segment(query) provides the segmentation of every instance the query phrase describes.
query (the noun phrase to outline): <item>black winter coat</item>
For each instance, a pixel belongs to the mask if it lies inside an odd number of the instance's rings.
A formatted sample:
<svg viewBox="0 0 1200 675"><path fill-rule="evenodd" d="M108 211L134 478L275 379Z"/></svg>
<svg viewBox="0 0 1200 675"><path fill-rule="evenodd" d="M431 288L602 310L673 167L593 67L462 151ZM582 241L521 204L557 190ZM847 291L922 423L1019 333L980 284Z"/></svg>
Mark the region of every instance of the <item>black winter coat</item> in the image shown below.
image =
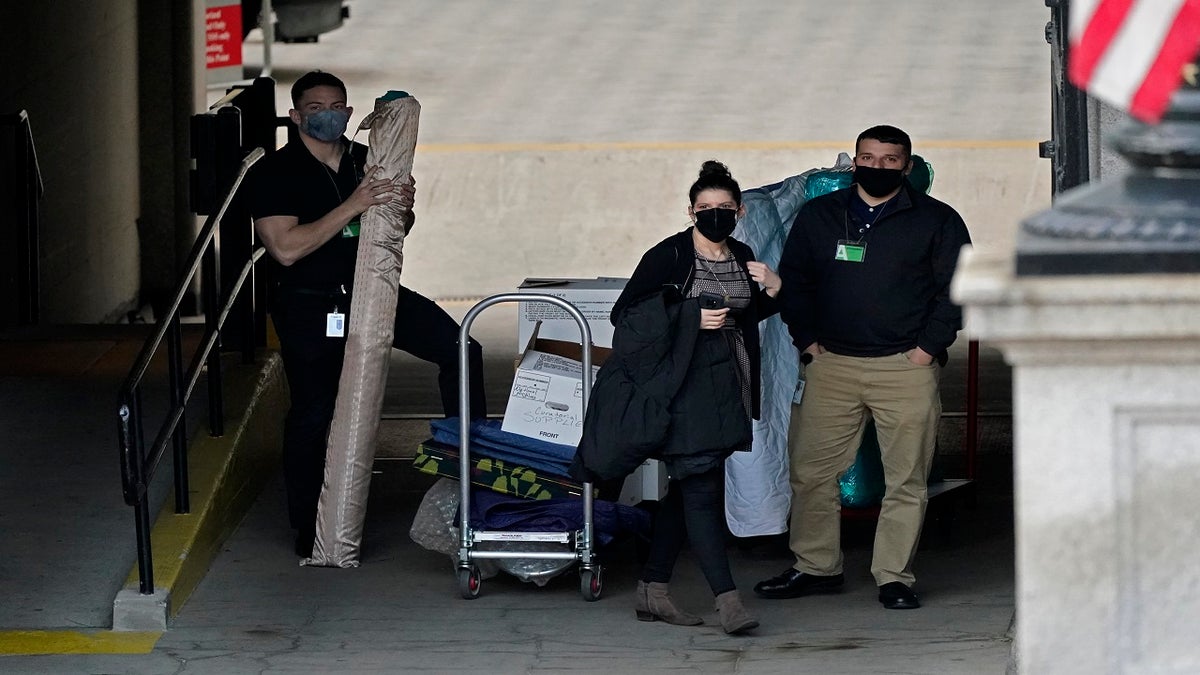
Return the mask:
<svg viewBox="0 0 1200 675"><path fill-rule="evenodd" d="M616 328L612 353L601 368L591 394L580 443L570 473L579 480L604 480L625 477L647 458L664 459L672 479L703 472L719 465L733 450L748 447L753 435L742 404L737 372L728 341L716 331L699 331L699 300L683 298L691 284L694 256L690 229L662 241L645 254L615 306L611 317ZM752 283L754 297L739 323L751 358L755 413L758 408L759 350L757 320L774 313L773 301ZM754 256L747 246L729 238L728 245L743 269Z"/></svg>
<svg viewBox="0 0 1200 675"><path fill-rule="evenodd" d="M659 291L666 285L678 290L678 298L685 298L691 287L695 263L695 255L692 232L690 227L661 241L645 253L615 304L611 314L612 324L618 325L618 316L632 303L641 298ZM758 323L776 313L778 309L776 299L769 296L751 280L752 298L750 304L738 317L738 326L742 333L749 357L751 369L752 415L755 420L759 418L761 393L760 345ZM755 260L754 253L749 246L730 237L725 242L745 274L749 275L745 264Z"/></svg>

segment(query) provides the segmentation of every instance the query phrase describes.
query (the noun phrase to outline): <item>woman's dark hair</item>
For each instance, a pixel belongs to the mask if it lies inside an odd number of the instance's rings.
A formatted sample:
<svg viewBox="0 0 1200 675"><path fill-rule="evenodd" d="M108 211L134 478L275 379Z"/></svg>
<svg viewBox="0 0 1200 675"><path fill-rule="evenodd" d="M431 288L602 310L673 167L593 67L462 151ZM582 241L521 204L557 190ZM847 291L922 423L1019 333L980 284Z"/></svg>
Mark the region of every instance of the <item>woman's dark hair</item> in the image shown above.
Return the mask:
<svg viewBox="0 0 1200 675"><path fill-rule="evenodd" d="M343 97L347 97L347 90L343 81L330 73L318 70L314 70L307 73L299 78L293 85L291 89L292 106L296 106L303 93L318 86L329 86L338 89L342 93Z"/></svg>
<svg viewBox="0 0 1200 675"><path fill-rule="evenodd" d="M728 191L733 197L738 206L741 206L742 199L740 186L732 176L729 170L724 164L714 160L708 160L703 164L699 173L699 177L691 187L689 191L689 204L695 204L697 195L704 190L717 189Z"/></svg>

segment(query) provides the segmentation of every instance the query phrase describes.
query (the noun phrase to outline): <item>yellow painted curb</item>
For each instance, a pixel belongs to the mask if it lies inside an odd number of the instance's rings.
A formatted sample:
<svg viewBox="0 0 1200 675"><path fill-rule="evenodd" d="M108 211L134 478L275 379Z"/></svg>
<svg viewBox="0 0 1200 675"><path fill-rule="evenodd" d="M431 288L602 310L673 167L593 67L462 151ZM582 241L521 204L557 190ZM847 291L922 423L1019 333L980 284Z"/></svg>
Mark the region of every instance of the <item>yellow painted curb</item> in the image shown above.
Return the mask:
<svg viewBox="0 0 1200 675"><path fill-rule="evenodd" d="M174 511L175 500L173 492L167 499L152 528L151 545L155 588L167 590L169 617L174 617L207 572L221 545L241 520L278 464L282 442L282 421L287 407L287 396L281 362L277 353L269 353L265 359L253 365L231 365L224 368L225 412L225 435L214 439L203 429L195 435L189 449L189 490L190 513L178 514ZM135 563L124 586L128 590L139 589L139 570Z"/></svg>
<svg viewBox="0 0 1200 675"><path fill-rule="evenodd" d="M89 632L71 631L0 631L0 655L102 654L146 654L151 652L162 635L162 632L128 632L106 631Z"/></svg>

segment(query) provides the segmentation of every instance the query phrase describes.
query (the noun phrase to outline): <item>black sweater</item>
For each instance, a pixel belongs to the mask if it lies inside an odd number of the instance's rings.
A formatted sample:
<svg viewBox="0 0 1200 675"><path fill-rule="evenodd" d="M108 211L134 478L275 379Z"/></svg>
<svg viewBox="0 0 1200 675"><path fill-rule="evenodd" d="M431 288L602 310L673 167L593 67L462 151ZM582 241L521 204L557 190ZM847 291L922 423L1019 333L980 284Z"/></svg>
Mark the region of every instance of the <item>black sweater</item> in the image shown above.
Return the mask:
<svg viewBox="0 0 1200 675"><path fill-rule="evenodd" d="M847 208L855 185L808 201L800 210L784 245L779 272L783 282L779 309L797 347L803 350L815 341L829 351L842 355L866 357L887 356L918 347L945 363L946 349L953 343L962 321L961 309L949 299L949 286L961 247L971 242L964 221L952 207L906 186L862 235L857 234L861 226ZM861 235L866 247L863 263L836 261L833 256L840 240L857 240Z"/></svg>
<svg viewBox="0 0 1200 675"><path fill-rule="evenodd" d="M673 286L677 291L676 298L685 298L692 284L696 255L690 227L661 241L644 254L615 304L611 314L611 321L616 325L621 312L636 300L663 290L664 286ZM737 324L742 333L750 361L751 371L752 417L758 419L760 405L760 351L758 322L769 317L779 310L775 299L770 297L754 281L750 280L752 298L748 307L738 315ZM749 279L746 263L756 260L750 247L730 237L725 240L731 253Z"/></svg>

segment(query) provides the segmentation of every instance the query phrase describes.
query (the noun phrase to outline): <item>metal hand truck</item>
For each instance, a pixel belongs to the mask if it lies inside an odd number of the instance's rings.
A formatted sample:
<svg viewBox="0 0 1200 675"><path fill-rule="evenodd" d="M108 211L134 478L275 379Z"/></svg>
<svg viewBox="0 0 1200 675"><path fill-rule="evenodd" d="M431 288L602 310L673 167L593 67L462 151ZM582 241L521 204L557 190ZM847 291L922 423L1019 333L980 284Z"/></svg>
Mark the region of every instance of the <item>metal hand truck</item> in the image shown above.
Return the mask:
<svg viewBox="0 0 1200 675"><path fill-rule="evenodd" d="M470 524L470 445L469 392L469 335L472 322L487 307L504 303L543 302L558 306L569 314L578 324L581 336L583 374L582 407L586 411L592 385L591 349L592 343L590 327L579 309L564 299L545 294L523 293L505 293L491 296L482 300L469 310L462 322L459 337L459 392L460 420L460 545L457 578L463 599L473 599L479 596L481 585L480 569L473 561L480 559L538 559L579 561L580 593L586 601L597 601L602 591L602 567L596 562L593 550L593 483L584 482L582 498L583 529L572 532L527 532L474 530ZM570 551L485 551L474 548L479 542L550 542L573 545Z"/></svg>

